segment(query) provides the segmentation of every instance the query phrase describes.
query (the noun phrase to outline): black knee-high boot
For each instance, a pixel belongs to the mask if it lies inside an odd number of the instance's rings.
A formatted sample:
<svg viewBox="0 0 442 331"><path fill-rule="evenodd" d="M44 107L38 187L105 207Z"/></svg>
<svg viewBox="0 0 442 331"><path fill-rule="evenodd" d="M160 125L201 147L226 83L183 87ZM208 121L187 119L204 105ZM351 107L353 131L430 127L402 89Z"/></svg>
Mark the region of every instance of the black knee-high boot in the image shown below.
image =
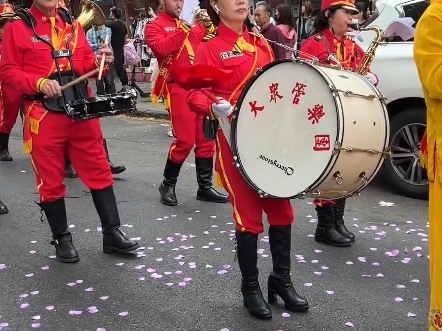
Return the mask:
<svg viewBox="0 0 442 331"><path fill-rule="evenodd" d="M306 299L300 296L295 290L290 277L291 261L290 257L291 249L291 225L286 226L270 226L269 231L269 241L273 262L273 273L270 274L268 280L268 299L269 303L276 303L278 294L283 300L287 309L294 312L304 312L309 309L309 305Z"/></svg>
<svg viewBox="0 0 442 331"><path fill-rule="evenodd" d="M0 201L0 214L7 214L9 211L6 205L4 204Z"/></svg>
<svg viewBox="0 0 442 331"><path fill-rule="evenodd" d="M174 206L178 204L177 197L176 198L175 188L182 165L183 164L176 163L172 161L169 157L166 162L165 168L163 173L164 179L159 188L162 203L169 206Z"/></svg>
<svg viewBox="0 0 442 331"><path fill-rule="evenodd" d="M114 165L110 160L106 139L103 139L103 146L105 150L107 158L107 160L111 168L112 175L113 174L119 174L125 171L127 167L119 165Z"/></svg>
<svg viewBox="0 0 442 331"><path fill-rule="evenodd" d="M242 281L241 290L244 301L244 305L247 309L250 315L257 318L267 320L272 318L272 313L270 307L263 297L258 278L257 257L257 247L258 235L247 232L236 231L237 249L237 257L242 276Z"/></svg>
<svg viewBox="0 0 442 331"><path fill-rule="evenodd" d="M68 157L66 155L65 158L65 177L70 178L76 178L78 177L76 172L71 163Z"/></svg>
<svg viewBox="0 0 442 331"><path fill-rule="evenodd" d="M335 206L332 204L325 204L321 206L317 205L316 209L318 217L318 223L317 228L315 234L315 241L325 243L333 246L340 247L346 247L351 246L351 240L343 235L337 231L335 224Z"/></svg>
<svg viewBox="0 0 442 331"><path fill-rule="evenodd" d="M9 152L9 140L10 134L8 133L0 133L0 161L13 161L13 159Z"/></svg>
<svg viewBox="0 0 442 331"><path fill-rule="evenodd" d="M79 256L77 251L72 242L72 236L68 228L66 210L64 197L53 201L37 203L45 213L48 222L51 229L53 240L51 243L55 246L57 258L62 262L71 263L79 261Z"/></svg>
<svg viewBox="0 0 442 331"><path fill-rule="evenodd" d="M335 205L335 224L337 231L343 235L344 236L348 238L353 242L355 242L355 235L347 229L347 228L344 223L344 219L343 218L345 210L346 200L345 198L338 200Z"/></svg>
<svg viewBox="0 0 442 331"><path fill-rule="evenodd" d="M197 196L197 200L219 203L225 203L229 202L229 197L215 190L212 185L213 169L213 158L199 158L195 157L195 162L197 177L198 187Z"/></svg>

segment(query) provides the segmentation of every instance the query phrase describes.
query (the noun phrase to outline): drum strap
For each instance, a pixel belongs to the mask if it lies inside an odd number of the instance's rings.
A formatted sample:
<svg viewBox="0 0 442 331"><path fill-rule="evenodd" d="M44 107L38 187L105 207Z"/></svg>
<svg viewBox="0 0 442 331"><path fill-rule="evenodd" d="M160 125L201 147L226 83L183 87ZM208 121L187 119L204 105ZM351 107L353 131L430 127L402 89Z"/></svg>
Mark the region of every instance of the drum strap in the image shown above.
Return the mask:
<svg viewBox="0 0 442 331"><path fill-rule="evenodd" d="M329 57L332 54L330 50L330 46L328 41L326 37L322 34L319 35L323 38L321 39L324 40L325 46Z"/></svg>

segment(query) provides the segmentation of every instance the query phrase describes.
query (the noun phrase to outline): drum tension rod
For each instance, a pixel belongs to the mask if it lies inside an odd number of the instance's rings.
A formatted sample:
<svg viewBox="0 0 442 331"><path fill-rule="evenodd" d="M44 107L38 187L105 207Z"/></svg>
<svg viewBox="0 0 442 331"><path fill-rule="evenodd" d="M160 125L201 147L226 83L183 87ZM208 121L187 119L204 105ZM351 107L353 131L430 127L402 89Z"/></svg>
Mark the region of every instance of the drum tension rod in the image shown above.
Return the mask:
<svg viewBox="0 0 442 331"><path fill-rule="evenodd" d="M352 195L353 194L349 194L348 191L342 191L328 190L324 190L320 191L318 190L315 192L305 192L304 195L307 196L318 196L335 195L339 195L343 197L351 197Z"/></svg>
<svg viewBox="0 0 442 331"><path fill-rule="evenodd" d="M383 150L385 151L380 151L373 149L365 149L348 146L346 147L342 147L341 143L337 142L335 144L334 150L336 151L355 152L363 152L371 154L382 154L382 157L386 159L387 157L391 155L390 148L388 147Z"/></svg>
<svg viewBox="0 0 442 331"><path fill-rule="evenodd" d="M370 95L368 95L358 94L351 91L347 90L346 91L334 88L333 87L332 92L338 93L342 93L347 97L360 97L370 101L372 101L377 98L377 96L372 94Z"/></svg>

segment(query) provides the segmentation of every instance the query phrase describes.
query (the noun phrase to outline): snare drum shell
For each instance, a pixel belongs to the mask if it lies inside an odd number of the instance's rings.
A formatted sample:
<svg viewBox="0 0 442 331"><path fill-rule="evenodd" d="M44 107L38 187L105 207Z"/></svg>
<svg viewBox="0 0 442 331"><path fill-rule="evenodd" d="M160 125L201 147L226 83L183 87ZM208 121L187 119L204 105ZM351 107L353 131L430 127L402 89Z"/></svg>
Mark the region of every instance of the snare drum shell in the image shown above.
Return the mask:
<svg viewBox="0 0 442 331"><path fill-rule="evenodd" d="M382 165L383 160L380 154L371 154L367 152L339 152L333 147L340 146L382 151L386 148L389 140L388 118L384 104L379 100L380 94L375 87L362 77L351 72L321 67L302 61L280 60L267 65L257 72L242 92L235 109L235 115L232 122L231 143L236 165L247 182L264 197L283 198L303 197L307 194L324 199L333 199L353 194L366 187ZM333 90L351 91L355 94L377 96L373 101L362 97L350 97ZM362 181L359 177L361 173L366 173Z"/></svg>

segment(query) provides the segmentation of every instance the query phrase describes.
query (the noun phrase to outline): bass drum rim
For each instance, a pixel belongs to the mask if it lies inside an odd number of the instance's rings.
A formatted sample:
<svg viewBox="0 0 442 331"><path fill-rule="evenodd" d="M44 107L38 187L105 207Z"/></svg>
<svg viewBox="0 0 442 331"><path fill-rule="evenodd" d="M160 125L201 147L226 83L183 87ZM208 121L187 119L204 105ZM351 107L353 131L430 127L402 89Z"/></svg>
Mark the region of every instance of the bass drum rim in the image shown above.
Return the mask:
<svg viewBox="0 0 442 331"><path fill-rule="evenodd" d="M291 199L301 199L306 197L305 194L309 189L323 179L326 172L331 167L330 163L335 163L337 158L336 155L333 155L324 170L316 180L316 181L297 194L292 196L284 197L275 196L261 190L250 178L247 174L242 164L237 145L237 126L240 109L244 101L246 95L248 91L257 79L267 70L279 64L288 62L295 63L299 63L311 66L317 73L323 77L325 83L332 88L334 85L330 78L327 76L324 77L324 73L314 68L313 65L306 61L299 59L292 60L288 59L281 59L272 62L259 69L249 80L243 89L234 108L234 115L231 124L231 131L230 135L231 147L234 162L236 167L246 182L250 186L263 198L284 199L284 200ZM338 112L338 104L335 97L335 98L336 112ZM337 134L339 138L339 128Z"/></svg>

